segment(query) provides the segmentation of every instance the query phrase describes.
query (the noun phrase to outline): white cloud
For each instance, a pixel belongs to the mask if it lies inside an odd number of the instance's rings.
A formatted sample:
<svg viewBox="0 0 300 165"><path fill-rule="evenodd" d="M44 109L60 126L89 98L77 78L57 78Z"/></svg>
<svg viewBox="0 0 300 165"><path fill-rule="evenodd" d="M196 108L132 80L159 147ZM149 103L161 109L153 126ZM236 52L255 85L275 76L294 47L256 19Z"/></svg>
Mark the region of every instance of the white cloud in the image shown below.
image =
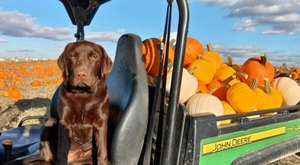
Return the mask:
<svg viewBox="0 0 300 165"><path fill-rule="evenodd" d="M234 4L238 3L238 0L202 0L202 2L203 2L210 5L219 5L226 6L230 7L228 6L233 6Z"/></svg>
<svg viewBox="0 0 300 165"><path fill-rule="evenodd" d="M2 22L0 25L0 34L8 36L20 37L24 37L41 38L53 40L70 40L74 39L74 33L76 32L76 28L72 29L73 28L61 27L53 27L40 25L35 22L33 17L27 14L21 13L17 11L5 11L0 8L0 22ZM106 32L85 32L86 37L85 38L89 40L96 41L104 41L117 42L118 39L125 30L121 29L116 31ZM0 41L1 43L1 38Z"/></svg>
<svg viewBox="0 0 300 165"><path fill-rule="evenodd" d="M253 32L256 31L257 27L260 26L261 32L263 34L294 34L300 31L300 0L284 0L286 1L278 0L225 0L202 0L202 2L208 5L218 5L228 9L230 13L226 16L229 18L235 17L236 18L242 18L242 20L238 22L234 25L234 29L237 30L249 31Z"/></svg>
<svg viewBox="0 0 300 165"><path fill-rule="evenodd" d="M268 59L273 65L282 65L283 61L289 65L292 66L299 66L300 64L300 59L298 55L288 55L284 52L268 51L260 47L246 46L228 47L218 44L214 45L213 46L214 50L219 53L223 55L223 61L226 61L226 57L227 55L231 55L235 63L242 64L249 58L256 56L258 56L263 53L267 53Z"/></svg>
<svg viewBox="0 0 300 165"><path fill-rule="evenodd" d="M7 42L5 39L0 38L0 43L4 43Z"/></svg>
<svg viewBox="0 0 300 165"><path fill-rule="evenodd" d="M2 22L0 25L0 31L3 35L19 37L25 37L44 38L54 40L64 40L71 39L72 35L72 29L68 28L43 26L39 25L34 22L34 18L27 14L21 13L17 11L4 11L0 9L0 22Z"/></svg>
<svg viewBox="0 0 300 165"><path fill-rule="evenodd" d="M229 48L222 45L213 45L214 50L224 55L229 55L229 53L232 57L240 59L240 60L243 59L247 58L261 54L264 50L262 48L250 46L240 46Z"/></svg>
<svg viewBox="0 0 300 165"><path fill-rule="evenodd" d="M271 35L274 34L280 34L284 33L284 30L276 30L268 29L270 30L266 30L261 33L264 34Z"/></svg>
<svg viewBox="0 0 300 165"><path fill-rule="evenodd" d="M242 30L252 32L256 31L255 25L256 26L258 24L257 21L252 19L246 18L247 19L243 19L242 22L238 23L235 24L234 27L235 30Z"/></svg>
<svg viewBox="0 0 300 165"><path fill-rule="evenodd" d="M15 50L8 50L5 52L11 52L24 53L34 52L36 50L28 49L19 49Z"/></svg>
<svg viewBox="0 0 300 165"><path fill-rule="evenodd" d="M84 37L88 40L95 41L104 41L117 42L119 38L122 34L124 34L125 29L120 29L114 32L92 32L86 33L86 37Z"/></svg>

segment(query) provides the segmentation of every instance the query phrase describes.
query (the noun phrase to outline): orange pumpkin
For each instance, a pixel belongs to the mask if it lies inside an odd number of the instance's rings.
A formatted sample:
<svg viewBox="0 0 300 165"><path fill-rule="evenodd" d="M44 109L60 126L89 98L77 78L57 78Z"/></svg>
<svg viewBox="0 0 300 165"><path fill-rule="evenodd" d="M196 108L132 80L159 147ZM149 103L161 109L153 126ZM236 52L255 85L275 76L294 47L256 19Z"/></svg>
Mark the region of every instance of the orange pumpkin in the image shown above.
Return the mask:
<svg viewBox="0 0 300 165"><path fill-rule="evenodd" d="M264 83L264 79L267 78L271 81L270 82L274 79L274 68L272 64L268 61L266 56L267 55L263 54L259 57L254 57L250 58L242 64L241 68L240 68L242 72L244 72L249 75L247 79L243 78L241 80L247 84L250 85L254 78L258 78L258 83L259 85L263 85Z"/></svg>
<svg viewBox="0 0 300 165"><path fill-rule="evenodd" d="M5 80L0 79L0 89L2 89L6 88L7 85Z"/></svg>
<svg viewBox="0 0 300 165"><path fill-rule="evenodd" d="M230 104L226 101L221 101L224 109L224 115L227 115L236 114L236 112ZM233 121L230 119L229 120L225 120L221 122L221 125L228 124L229 124Z"/></svg>
<svg viewBox="0 0 300 165"><path fill-rule="evenodd" d="M299 78L299 74L295 71L291 73L291 78L295 80L298 80Z"/></svg>
<svg viewBox="0 0 300 165"><path fill-rule="evenodd" d="M300 67L296 67L298 68L295 68L295 72L299 74L300 74Z"/></svg>
<svg viewBox="0 0 300 165"><path fill-rule="evenodd" d="M283 98L280 92L276 89L272 87L268 79L266 78L264 81L264 86L260 86L255 89L256 94L257 94L259 99L258 110L263 110L277 108L281 107L283 100Z"/></svg>
<svg viewBox="0 0 300 165"><path fill-rule="evenodd" d="M197 60L193 61L188 68L188 71L192 74L199 80L203 82L204 84L208 84L213 78L216 71L216 69L213 61L210 60L203 57L204 56L199 56Z"/></svg>
<svg viewBox="0 0 300 165"><path fill-rule="evenodd" d="M159 67L160 61L160 51L159 45L161 44L161 40L160 40L156 38L151 38L144 40L142 43L142 59L144 63L146 70L146 71L148 75L156 77L158 74ZM168 60L171 62L175 61L174 60L174 51L172 47L170 45L169 49ZM165 53L166 49L166 47L164 51Z"/></svg>
<svg viewBox="0 0 300 165"><path fill-rule="evenodd" d="M222 56L217 52L213 51L212 46L211 44L207 44L207 50L204 54L204 57L211 60L212 61L214 61L216 68L219 68L221 66L222 62Z"/></svg>
<svg viewBox="0 0 300 165"><path fill-rule="evenodd" d="M9 86L8 87L8 96L12 98L17 100L20 99L21 95L21 93L20 89L18 89L15 85L11 85Z"/></svg>
<svg viewBox="0 0 300 165"><path fill-rule="evenodd" d="M226 100L226 94L228 90L228 88L232 85L236 83L238 83L237 77L236 74L234 74L232 75L226 79L222 81L214 79L208 84L208 89L210 90L215 89L213 93L211 94L217 97L221 100Z"/></svg>
<svg viewBox="0 0 300 165"><path fill-rule="evenodd" d="M31 86L36 87L37 87L41 86L41 81L37 80L35 80L31 82Z"/></svg>
<svg viewBox="0 0 300 165"><path fill-rule="evenodd" d="M188 37L186 42L186 46L184 60L184 67L188 68L187 67L194 61L197 60L198 56L203 56L204 52L203 47L200 41L194 38L190 37Z"/></svg>
<svg viewBox="0 0 300 165"><path fill-rule="evenodd" d="M208 92L208 88L206 86L202 81L198 80L198 86L196 94L197 93L207 93Z"/></svg>
<svg viewBox="0 0 300 165"><path fill-rule="evenodd" d="M222 81L226 80L227 78L231 76L235 73L237 72L231 67L227 65L221 65L217 70L214 76L214 80L215 79Z"/></svg>
<svg viewBox="0 0 300 165"><path fill-rule="evenodd" d="M208 83L207 86L208 90L214 89L214 88L218 89L218 88L222 87L222 82L221 81L217 79L213 79L210 83L209 81L209 85Z"/></svg>

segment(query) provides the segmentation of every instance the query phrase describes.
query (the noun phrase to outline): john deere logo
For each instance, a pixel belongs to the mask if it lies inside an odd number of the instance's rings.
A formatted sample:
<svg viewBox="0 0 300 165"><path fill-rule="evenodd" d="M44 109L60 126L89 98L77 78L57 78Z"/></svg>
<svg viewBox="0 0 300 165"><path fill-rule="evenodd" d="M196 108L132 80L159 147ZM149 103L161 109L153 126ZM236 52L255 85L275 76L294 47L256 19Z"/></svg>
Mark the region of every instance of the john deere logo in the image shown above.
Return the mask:
<svg viewBox="0 0 300 165"><path fill-rule="evenodd" d="M215 152L224 150L239 146L244 145L250 143L251 143L251 136L247 136L245 137L235 138L225 141L218 142L214 143L215 147L214 145L214 150L211 152Z"/></svg>
<svg viewBox="0 0 300 165"><path fill-rule="evenodd" d="M251 134L243 136L233 138L216 142L203 145L203 154L213 153L216 152L232 148L248 144L259 140L275 136L283 134L286 132L286 128L284 127L279 127L281 128L277 128L260 132L258 132Z"/></svg>

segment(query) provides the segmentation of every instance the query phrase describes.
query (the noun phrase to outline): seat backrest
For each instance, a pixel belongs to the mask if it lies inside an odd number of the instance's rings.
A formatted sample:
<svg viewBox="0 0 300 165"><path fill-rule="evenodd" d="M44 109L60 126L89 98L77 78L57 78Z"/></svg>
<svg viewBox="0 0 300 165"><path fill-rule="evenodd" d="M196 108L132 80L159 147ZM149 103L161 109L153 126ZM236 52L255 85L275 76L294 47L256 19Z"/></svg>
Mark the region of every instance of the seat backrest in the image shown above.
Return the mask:
<svg viewBox="0 0 300 165"><path fill-rule="evenodd" d="M116 53L112 70L107 78L107 84L111 109L109 110L114 117L112 122L114 131L111 143L111 160L112 164L125 165L137 164L139 158L141 153L147 128L148 120L148 86L145 68L142 59L142 49L141 51L142 43L140 37L134 34L126 34L121 36L118 42Z"/></svg>

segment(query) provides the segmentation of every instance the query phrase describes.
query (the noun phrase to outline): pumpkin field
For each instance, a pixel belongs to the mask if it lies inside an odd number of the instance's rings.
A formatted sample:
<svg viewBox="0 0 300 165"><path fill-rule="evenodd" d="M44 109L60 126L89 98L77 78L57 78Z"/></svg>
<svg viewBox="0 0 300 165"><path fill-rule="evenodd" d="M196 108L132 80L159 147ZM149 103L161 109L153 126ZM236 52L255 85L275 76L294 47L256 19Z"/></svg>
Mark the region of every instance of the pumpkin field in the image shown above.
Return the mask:
<svg viewBox="0 0 300 165"><path fill-rule="evenodd" d="M57 66L56 60L30 61L23 61L8 60L0 62L0 115L1 119L0 126L1 130L4 130L13 127L17 126L18 122L25 116L32 116L45 115L48 109L50 102L51 97L55 90L62 80L61 76L61 72ZM37 122L35 121L28 121L31 122Z"/></svg>

